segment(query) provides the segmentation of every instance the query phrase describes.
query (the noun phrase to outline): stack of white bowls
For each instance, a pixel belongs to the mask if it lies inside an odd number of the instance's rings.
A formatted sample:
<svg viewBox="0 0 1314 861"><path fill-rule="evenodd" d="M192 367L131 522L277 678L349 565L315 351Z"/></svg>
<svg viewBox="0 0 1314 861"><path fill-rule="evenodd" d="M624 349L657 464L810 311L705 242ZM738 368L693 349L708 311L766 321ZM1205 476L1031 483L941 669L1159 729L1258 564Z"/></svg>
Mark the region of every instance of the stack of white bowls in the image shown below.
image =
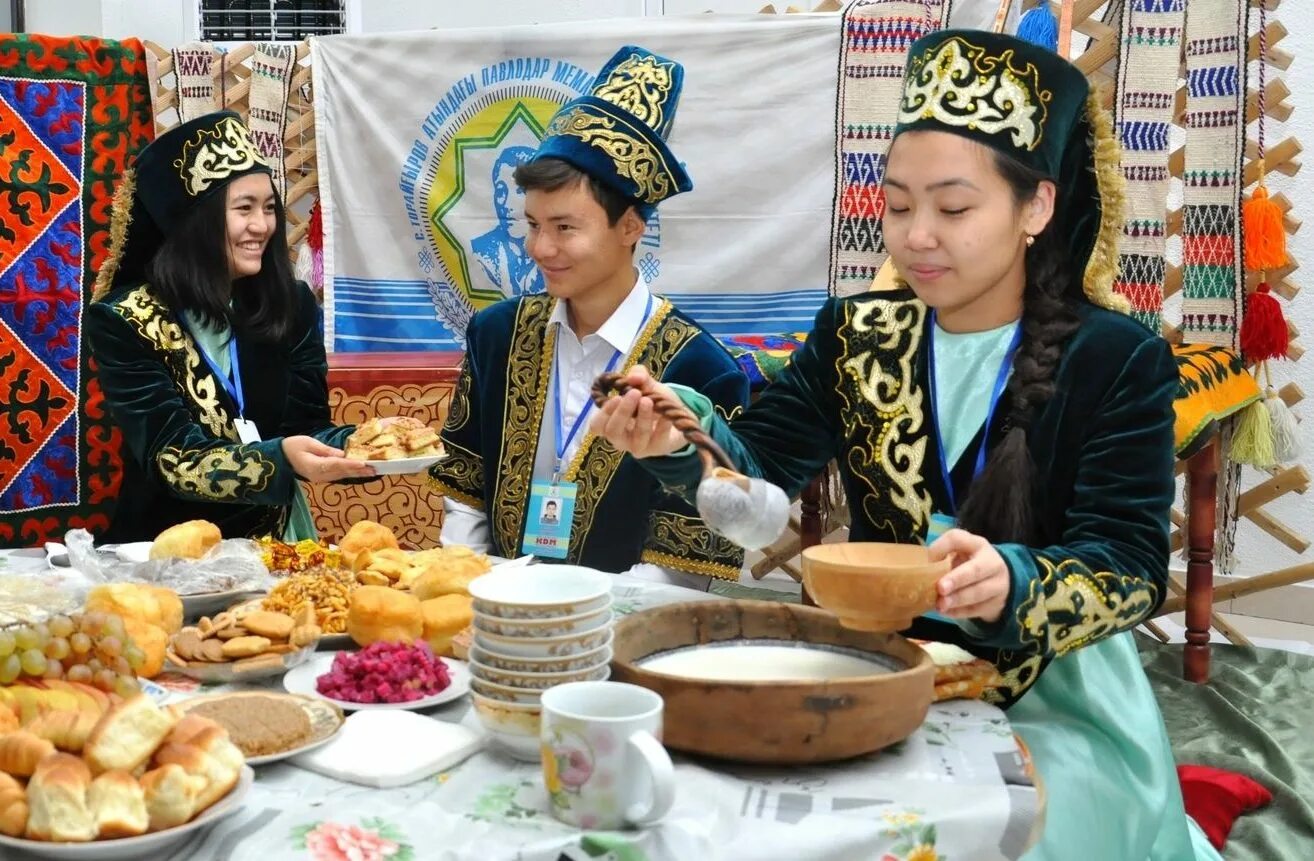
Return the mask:
<svg viewBox="0 0 1314 861"><path fill-rule="evenodd" d="M610 674L612 623L610 577L594 570L575 566L542 564L493 572L474 580L470 586L474 609L474 641L468 653L475 707L483 726L500 746L519 759L539 760L540 696L545 689L567 682L606 680Z"/></svg>

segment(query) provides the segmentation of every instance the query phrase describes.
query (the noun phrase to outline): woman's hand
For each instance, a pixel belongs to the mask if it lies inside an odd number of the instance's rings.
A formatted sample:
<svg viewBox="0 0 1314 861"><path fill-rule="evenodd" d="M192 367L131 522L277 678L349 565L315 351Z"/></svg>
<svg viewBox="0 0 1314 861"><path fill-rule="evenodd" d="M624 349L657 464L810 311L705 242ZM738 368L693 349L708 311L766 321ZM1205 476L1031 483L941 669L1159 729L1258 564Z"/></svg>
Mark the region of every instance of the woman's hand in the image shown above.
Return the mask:
<svg viewBox="0 0 1314 861"><path fill-rule="evenodd" d="M950 558L952 567L937 583L938 600L936 611L951 618L977 618L989 623L998 622L1007 604L1011 585L1011 576L1007 565L993 545L984 538L961 529L951 529L938 538L928 549L932 562Z"/></svg>
<svg viewBox="0 0 1314 861"><path fill-rule="evenodd" d="M621 452L628 452L638 459L672 454L687 445L687 441L671 422L656 412L652 398L639 394L643 390L652 391L679 400L671 389L653 379L645 367L636 364L624 379L634 388L622 396L610 398L591 420L589 429L596 435L606 439Z"/></svg>
<svg viewBox="0 0 1314 861"><path fill-rule="evenodd" d="M374 468L366 462L344 458L344 452L309 436L292 436L283 438L282 447L285 456L298 475L311 482L329 482L355 478L368 478L376 475Z"/></svg>

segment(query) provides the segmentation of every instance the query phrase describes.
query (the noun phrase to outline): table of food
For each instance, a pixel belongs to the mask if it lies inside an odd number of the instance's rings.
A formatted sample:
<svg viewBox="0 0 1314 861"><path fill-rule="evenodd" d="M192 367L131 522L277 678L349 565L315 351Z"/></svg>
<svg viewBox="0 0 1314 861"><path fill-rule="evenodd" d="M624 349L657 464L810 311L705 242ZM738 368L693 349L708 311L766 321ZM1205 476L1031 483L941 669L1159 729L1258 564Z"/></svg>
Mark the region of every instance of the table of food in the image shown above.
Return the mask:
<svg viewBox="0 0 1314 861"><path fill-rule="evenodd" d="M490 558L460 546L406 551L385 526L359 522L337 543L222 540L213 525L198 521L174 527L144 545L101 547L79 529L44 549L0 550L0 858L374 861L378 859L877 859L881 861L1016 860L1030 847L1043 819L1043 793L1004 712L980 700L993 669L950 647L845 629L825 610L777 602L733 601L676 586L572 566Z"/></svg>

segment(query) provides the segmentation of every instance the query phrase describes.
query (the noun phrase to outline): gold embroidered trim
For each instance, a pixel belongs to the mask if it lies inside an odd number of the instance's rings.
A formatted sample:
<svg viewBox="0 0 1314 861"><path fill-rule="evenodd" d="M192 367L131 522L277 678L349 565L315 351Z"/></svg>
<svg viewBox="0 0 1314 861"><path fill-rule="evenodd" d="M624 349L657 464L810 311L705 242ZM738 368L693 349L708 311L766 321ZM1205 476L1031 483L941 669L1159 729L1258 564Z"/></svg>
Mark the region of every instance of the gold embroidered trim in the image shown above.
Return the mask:
<svg viewBox="0 0 1314 861"><path fill-rule="evenodd" d="M194 140L185 141L182 146L181 156L173 162L187 193L194 197L201 195L213 184L235 174L267 163L254 146L246 126L232 116L221 119L213 128L198 129Z"/></svg>
<svg viewBox="0 0 1314 861"><path fill-rule="evenodd" d="M658 203L673 193L671 174L658 150L651 146L625 117L607 112L600 105L592 104L587 109L576 107L556 115L547 128L545 136L561 135L577 137L586 144L596 147L612 160L619 175L635 183L638 192L636 196L647 203Z"/></svg>
<svg viewBox="0 0 1314 861"><path fill-rule="evenodd" d="M660 62L655 55L634 52L612 70L605 83L595 88L592 94L625 110L660 134L666 122L665 109L674 83L676 63L672 62Z"/></svg>
<svg viewBox="0 0 1314 861"><path fill-rule="evenodd" d="M532 480L533 469L550 380L551 358L555 345L555 328L547 325L555 299L545 295L522 297L514 321L509 352L496 497L491 502L490 522L500 544L510 552L519 548Z"/></svg>
<svg viewBox="0 0 1314 861"><path fill-rule="evenodd" d="M177 491L196 497L213 500L235 500L251 493L259 493L266 490L276 470L275 462L266 458L256 446L237 445L215 448L186 450L175 447L166 447L156 456L156 465L166 482Z"/></svg>
<svg viewBox="0 0 1314 861"><path fill-rule="evenodd" d="M472 382L469 351L463 358L457 385L451 400L444 427L444 431L457 431L468 423L471 413L471 404L470 397Z"/></svg>
<svg viewBox="0 0 1314 861"><path fill-rule="evenodd" d="M1146 616L1157 603L1158 588L1141 578L1108 572L1094 572L1078 559L1065 559L1057 563L1037 554L1039 577L1031 582L1029 595L1017 606L1016 617L1022 637L1035 643L1038 649L1058 656L1133 626Z"/></svg>
<svg viewBox="0 0 1314 861"><path fill-rule="evenodd" d="M642 561L699 574L704 574L724 579L738 580L744 557L743 550L728 540L712 532L699 518L655 508L649 515L649 533L641 557Z"/></svg>
<svg viewBox="0 0 1314 861"><path fill-rule="evenodd" d="M652 550L643 550L639 561L692 574L709 576L716 579L738 582L741 572L741 567L734 567L701 560L683 558Z"/></svg>
<svg viewBox="0 0 1314 861"><path fill-rule="evenodd" d="M445 497L449 497L458 502L481 511L485 508L484 501L470 495L432 475L428 475L426 482L430 490Z"/></svg>
<svg viewBox="0 0 1314 861"><path fill-rule="evenodd" d="M165 308L144 285L132 290L114 305L115 311L133 327L139 336L151 344L162 358L179 393L189 402L196 417L216 438L239 440L234 424L218 398L218 383L204 361L191 337L182 326L173 320Z"/></svg>
<svg viewBox="0 0 1314 861"><path fill-rule="evenodd" d="M848 317L836 330L842 346L835 365L847 464L853 475L870 489L860 502L871 524L905 541L924 535L933 503L923 483L922 470L928 441L923 394L916 381L916 364L927 308L917 300L895 301L879 298L847 303ZM906 524L898 524L891 518L901 511L909 518Z"/></svg>
<svg viewBox="0 0 1314 861"><path fill-rule="evenodd" d="M126 243L127 233L132 220L132 206L135 189L135 168L126 168L112 198L109 236L109 247L107 257L96 277L93 289L92 301L98 301L109 292L118 269Z"/></svg>
<svg viewBox="0 0 1314 861"><path fill-rule="evenodd" d="M429 480L451 489L444 494L465 503L467 498L478 500L480 509L484 504L480 497L482 493L484 480L483 459L473 452L444 438L445 457L428 469Z"/></svg>
<svg viewBox="0 0 1314 861"><path fill-rule="evenodd" d="M1101 215L1098 233L1084 272L1083 285L1086 296L1092 303L1124 314L1130 310L1130 301L1114 291L1113 284L1118 272L1119 260L1119 242L1124 226L1126 182L1120 166L1121 148L1116 136L1112 117L1105 107L1100 93L1093 88L1087 97L1086 108L1091 131L1091 146L1094 159L1094 172L1100 201Z"/></svg>
<svg viewBox="0 0 1314 861"><path fill-rule="evenodd" d="M1014 146L1029 151L1041 144L1048 104L1052 99L1052 92L1041 87L1038 68L1028 61L1021 69L1013 65L1014 51L1010 49L997 56L959 36L953 36L911 59L899 111L899 123L912 123L924 119L933 119L948 126L963 127L991 135L1009 132Z"/></svg>

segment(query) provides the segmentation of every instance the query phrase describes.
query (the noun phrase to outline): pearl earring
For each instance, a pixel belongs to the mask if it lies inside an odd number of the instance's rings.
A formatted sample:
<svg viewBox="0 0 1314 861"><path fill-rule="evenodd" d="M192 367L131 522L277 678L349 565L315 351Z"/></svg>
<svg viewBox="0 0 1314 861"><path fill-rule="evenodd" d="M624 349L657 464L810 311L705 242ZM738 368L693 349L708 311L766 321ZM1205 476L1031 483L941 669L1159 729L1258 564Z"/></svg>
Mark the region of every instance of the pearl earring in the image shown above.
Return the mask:
<svg viewBox="0 0 1314 861"><path fill-rule="evenodd" d="M1035 242L1035 237L1031 235L1028 235L1025 240L1026 247L1032 247Z"/></svg>

